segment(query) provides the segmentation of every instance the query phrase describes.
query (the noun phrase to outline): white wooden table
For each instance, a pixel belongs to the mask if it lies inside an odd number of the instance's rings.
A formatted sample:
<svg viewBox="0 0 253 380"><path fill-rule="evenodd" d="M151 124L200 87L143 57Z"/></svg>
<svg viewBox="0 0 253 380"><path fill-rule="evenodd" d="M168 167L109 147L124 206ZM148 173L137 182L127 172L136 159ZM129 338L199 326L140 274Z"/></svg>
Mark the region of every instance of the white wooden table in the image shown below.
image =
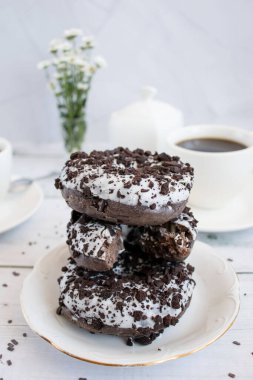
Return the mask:
<svg viewBox="0 0 253 380"><path fill-rule="evenodd" d="M50 249L65 240L65 228L69 215L69 210L58 193L54 188L52 179L40 182L45 194L45 198L38 212L28 221L11 231L0 235L0 380L16 380L45 379L76 380L84 378L89 380L118 379L190 379L194 380L203 379L230 379L229 373L234 374L237 379L253 379L253 229L235 233L219 234L199 234L198 239L212 245L225 258L230 260L239 276L241 290L241 306L238 318L232 328L218 341L204 350L193 355L163 364L151 367L118 368L98 366L76 360L59 352L31 331L27 325L22 315L19 302L19 295L23 280L31 270L36 261ZM33 176L42 174L61 168L64 159L57 157L46 157L27 155L16 155L14 161L14 174ZM7 345L14 338L18 343L13 351L7 350ZM232 341L237 341L241 345L236 345Z"/></svg>

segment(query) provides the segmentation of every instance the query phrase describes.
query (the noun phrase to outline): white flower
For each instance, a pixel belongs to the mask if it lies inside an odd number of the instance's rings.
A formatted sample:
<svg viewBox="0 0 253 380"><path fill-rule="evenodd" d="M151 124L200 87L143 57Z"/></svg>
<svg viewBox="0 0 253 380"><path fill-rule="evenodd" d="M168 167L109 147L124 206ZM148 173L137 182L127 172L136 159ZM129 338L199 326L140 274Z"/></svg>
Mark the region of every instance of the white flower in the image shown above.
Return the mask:
<svg viewBox="0 0 253 380"><path fill-rule="evenodd" d="M107 63L105 59L101 56L97 56L94 58L94 62L95 64L98 68L102 68L107 66Z"/></svg>
<svg viewBox="0 0 253 380"><path fill-rule="evenodd" d="M58 68L56 69L66 69L66 64L73 63L74 59L72 56L62 56L53 60L53 64Z"/></svg>
<svg viewBox="0 0 253 380"><path fill-rule="evenodd" d="M64 51L62 52L67 52L71 50L71 45L67 42L65 42L59 45L59 50Z"/></svg>
<svg viewBox="0 0 253 380"><path fill-rule="evenodd" d="M51 53L56 53L59 49L62 44L62 41L58 39L53 39L53 41L52 39L50 43L50 47L49 49Z"/></svg>
<svg viewBox="0 0 253 380"><path fill-rule="evenodd" d="M47 60L43 60L45 61L42 61L37 64L37 68L40 70L48 68L51 64L51 61Z"/></svg>
<svg viewBox="0 0 253 380"><path fill-rule="evenodd" d="M53 62L56 66L57 65L64 63L68 63L70 59L70 56L61 56L59 57L54 59Z"/></svg>
<svg viewBox="0 0 253 380"><path fill-rule="evenodd" d="M82 39L81 48L85 49L88 48L93 48L95 45L94 37L92 36L84 36Z"/></svg>
<svg viewBox="0 0 253 380"><path fill-rule="evenodd" d="M86 62L80 57L76 56L77 57L73 57L73 64L77 66L84 67Z"/></svg>
<svg viewBox="0 0 253 380"><path fill-rule="evenodd" d="M66 39L72 39L82 34L82 30L81 29L73 28L71 29L69 29L64 31L64 35Z"/></svg>
<svg viewBox="0 0 253 380"><path fill-rule="evenodd" d="M82 83L78 83L77 85L77 89L85 91L88 90L89 87L88 84Z"/></svg>
<svg viewBox="0 0 253 380"><path fill-rule="evenodd" d="M87 76L91 76L96 72L97 68L98 67L90 63L86 62L85 63L85 64L82 68L81 66L81 71L83 71Z"/></svg>

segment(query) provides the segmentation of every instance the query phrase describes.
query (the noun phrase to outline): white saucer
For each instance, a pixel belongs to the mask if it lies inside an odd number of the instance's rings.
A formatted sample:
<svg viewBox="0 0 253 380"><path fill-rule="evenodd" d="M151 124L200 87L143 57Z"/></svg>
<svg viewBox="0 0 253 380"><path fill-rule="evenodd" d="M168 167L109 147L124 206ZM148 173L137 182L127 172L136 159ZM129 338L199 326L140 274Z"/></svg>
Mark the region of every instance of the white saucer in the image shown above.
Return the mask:
<svg viewBox="0 0 253 380"><path fill-rule="evenodd" d="M0 203L0 234L15 227L22 223L31 217L36 211L39 207L42 201L43 197L43 193L41 189L37 183L32 183L25 191L18 193L14 194L8 193L6 197Z"/></svg>
<svg viewBox="0 0 253 380"><path fill-rule="evenodd" d="M198 230L201 232L228 232L237 231L253 227L253 176L251 180L240 195L223 208L213 210L197 208L190 205L192 211L193 211L195 218L199 221L198 226Z"/></svg>
<svg viewBox="0 0 253 380"><path fill-rule="evenodd" d="M213 249L204 243L196 242L189 261L196 268L194 277L197 283L193 296L191 305L177 325L168 329L150 345L144 346L136 344L130 348L120 337L91 334L68 321L63 317L56 314L59 293L57 279L60 275L60 268L64 265L69 254L66 245L61 245L50 252L40 260L24 282L21 294L21 305L24 316L31 329L60 351L75 358L93 363L114 366L142 366L151 365L189 355L206 347L224 334L232 325L238 313L239 307L239 284L235 273L230 264L215 253Z"/></svg>

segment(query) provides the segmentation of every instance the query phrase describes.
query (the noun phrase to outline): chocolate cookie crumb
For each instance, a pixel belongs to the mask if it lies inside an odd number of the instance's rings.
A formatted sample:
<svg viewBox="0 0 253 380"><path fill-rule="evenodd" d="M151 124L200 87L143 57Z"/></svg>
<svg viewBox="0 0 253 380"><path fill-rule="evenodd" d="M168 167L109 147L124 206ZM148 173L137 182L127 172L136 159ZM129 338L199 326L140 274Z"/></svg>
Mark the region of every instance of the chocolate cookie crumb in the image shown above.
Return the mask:
<svg viewBox="0 0 253 380"><path fill-rule="evenodd" d="M133 346L133 340L130 336L127 340L126 344L129 346Z"/></svg>
<svg viewBox="0 0 253 380"><path fill-rule="evenodd" d="M241 343L237 341L236 341L231 342L235 345L241 345Z"/></svg>
<svg viewBox="0 0 253 380"><path fill-rule="evenodd" d="M4 287L8 287L9 286L5 283L1 285Z"/></svg>
<svg viewBox="0 0 253 380"><path fill-rule="evenodd" d="M11 341L14 345L18 345L18 341L16 339L12 339Z"/></svg>
<svg viewBox="0 0 253 380"><path fill-rule="evenodd" d="M80 378L77 380L87 380L87 378Z"/></svg>
<svg viewBox="0 0 253 380"><path fill-rule="evenodd" d="M233 259L229 258L227 258L227 261L232 262L233 262Z"/></svg>
<svg viewBox="0 0 253 380"><path fill-rule="evenodd" d="M235 378L236 376L236 375L232 373L228 373L228 376L231 378Z"/></svg>
<svg viewBox="0 0 253 380"><path fill-rule="evenodd" d="M12 322L12 320L8 320L8 324L11 324Z"/></svg>
<svg viewBox="0 0 253 380"><path fill-rule="evenodd" d="M15 271L14 271L11 273L15 276L19 276L21 274L19 273Z"/></svg>
<svg viewBox="0 0 253 380"><path fill-rule="evenodd" d="M8 366L11 366L12 365L12 361L11 360L7 360L6 362Z"/></svg>
<svg viewBox="0 0 253 380"><path fill-rule="evenodd" d="M27 333L23 333L23 335L22 333L23 337L27 337Z"/></svg>

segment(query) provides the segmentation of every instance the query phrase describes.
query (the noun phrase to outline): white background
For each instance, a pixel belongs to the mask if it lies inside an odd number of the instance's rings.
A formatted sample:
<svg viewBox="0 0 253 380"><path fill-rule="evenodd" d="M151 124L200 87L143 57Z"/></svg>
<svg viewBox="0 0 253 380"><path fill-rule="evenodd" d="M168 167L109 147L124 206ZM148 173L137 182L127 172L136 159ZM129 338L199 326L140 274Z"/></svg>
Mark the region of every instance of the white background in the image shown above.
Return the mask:
<svg viewBox="0 0 253 380"><path fill-rule="evenodd" d="M61 36L64 29L72 27L80 27L88 34L92 34L96 37L98 44L96 52L101 54L108 60L108 68L98 73L94 81L88 104L89 134L88 139L93 141L106 140L108 120L111 112L137 99L139 89L144 83L158 87L158 95L161 100L169 102L182 109L185 115L186 123L209 122L223 122L253 129L253 1L245 0L73 0L10 0L0 2L0 135L8 138L13 142L57 142L61 139L57 112L53 96L47 88L43 72L38 71L36 67L37 62L48 57L48 43L53 38Z"/></svg>

